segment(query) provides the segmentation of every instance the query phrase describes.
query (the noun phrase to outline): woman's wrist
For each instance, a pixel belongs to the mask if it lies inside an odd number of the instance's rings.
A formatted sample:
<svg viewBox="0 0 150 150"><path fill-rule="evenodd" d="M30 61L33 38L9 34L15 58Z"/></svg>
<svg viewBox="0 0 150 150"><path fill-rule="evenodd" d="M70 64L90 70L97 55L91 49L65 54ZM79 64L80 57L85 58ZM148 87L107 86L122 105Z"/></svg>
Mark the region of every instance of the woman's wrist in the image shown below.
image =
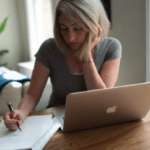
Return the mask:
<svg viewBox="0 0 150 150"><path fill-rule="evenodd" d="M92 63L93 62L93 58L91 54L90 54L87 60L82 60L82 63Z"/></svg>
<svg viewBox="0 0 150 150"><path fill-rule="evenodd" d="M92 60L86 60L88 61L83 60L82 63L92 63L94 61Z"/></svg>

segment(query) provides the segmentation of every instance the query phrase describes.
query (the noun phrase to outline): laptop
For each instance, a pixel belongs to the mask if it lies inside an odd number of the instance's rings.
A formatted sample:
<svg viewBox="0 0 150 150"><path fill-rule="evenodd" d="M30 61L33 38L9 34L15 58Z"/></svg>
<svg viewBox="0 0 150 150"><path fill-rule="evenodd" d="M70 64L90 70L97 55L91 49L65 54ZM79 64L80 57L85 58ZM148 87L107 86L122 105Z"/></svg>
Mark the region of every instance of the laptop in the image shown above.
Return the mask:
<svg viewBox="0 0 150 150"><path fill-rule="evenodd" d="M114 125L122 123L130 122L131 121L140 120L145 117L148 112L150 108L150 83L142 83L140 84L134 84L130 85L111 88L95 90L73 93L68 94L66 98L66 102L65 109L63 110L57 110L53 112L54 115L60 123L61 124L61 128L63 132L71 132L95 128L102 127L110 125Z"/></svg>

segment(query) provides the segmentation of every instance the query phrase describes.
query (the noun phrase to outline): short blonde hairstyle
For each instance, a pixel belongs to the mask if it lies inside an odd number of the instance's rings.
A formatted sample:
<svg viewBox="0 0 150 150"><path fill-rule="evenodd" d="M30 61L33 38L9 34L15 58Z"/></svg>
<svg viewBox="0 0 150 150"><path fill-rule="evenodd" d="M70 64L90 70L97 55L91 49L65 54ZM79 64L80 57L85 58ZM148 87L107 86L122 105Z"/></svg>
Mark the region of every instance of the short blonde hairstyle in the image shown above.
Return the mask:
<svg viewBox="0 0 150 150"><path fill-rule="evenodd" d="M91 43L93 39L98 33L98 27L101 27L103 36L100 38L108 36L110 26L110 22L109 21L102 3L101 0L60 0L57 6L55 15L54 32L55 41L57 46L62 53L66 55L70 54L73 52L69 46L65 41L60 31L59 21L59 17L62 12L66 17L70 19L71 22L76 23L88 32L85 42L79 50L80 57L81 61L82 59L86 60L90 51L91 51Z"/></svg>

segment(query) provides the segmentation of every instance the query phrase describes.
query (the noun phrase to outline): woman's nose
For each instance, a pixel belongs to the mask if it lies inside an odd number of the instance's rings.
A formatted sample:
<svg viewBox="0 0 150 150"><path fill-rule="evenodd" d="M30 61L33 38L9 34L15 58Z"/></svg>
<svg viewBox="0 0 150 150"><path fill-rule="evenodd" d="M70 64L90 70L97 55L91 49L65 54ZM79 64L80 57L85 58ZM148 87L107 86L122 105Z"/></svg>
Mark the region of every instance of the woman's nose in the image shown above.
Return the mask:
<svg viewBox="0 0 150 150"><path fill-rule="evenodd" d="M76 33L73 31L69 31L68 39L70 43L71 42L74 41L76 37Z"/></svg>

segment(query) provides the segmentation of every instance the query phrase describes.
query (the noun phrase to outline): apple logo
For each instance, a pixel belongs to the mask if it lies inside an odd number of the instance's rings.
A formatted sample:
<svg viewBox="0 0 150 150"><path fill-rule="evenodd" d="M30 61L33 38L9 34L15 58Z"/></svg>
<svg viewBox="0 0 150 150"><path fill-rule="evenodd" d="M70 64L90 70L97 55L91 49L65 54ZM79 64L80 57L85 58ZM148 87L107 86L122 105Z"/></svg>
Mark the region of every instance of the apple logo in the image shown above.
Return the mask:
<svg viewBox="0 0 150 150"><path fill-rule="evenodd" d="M116 112L116 110L117 106L115 104L114 106L107 108L106 112L108 113L112 113Z"/></svg>

